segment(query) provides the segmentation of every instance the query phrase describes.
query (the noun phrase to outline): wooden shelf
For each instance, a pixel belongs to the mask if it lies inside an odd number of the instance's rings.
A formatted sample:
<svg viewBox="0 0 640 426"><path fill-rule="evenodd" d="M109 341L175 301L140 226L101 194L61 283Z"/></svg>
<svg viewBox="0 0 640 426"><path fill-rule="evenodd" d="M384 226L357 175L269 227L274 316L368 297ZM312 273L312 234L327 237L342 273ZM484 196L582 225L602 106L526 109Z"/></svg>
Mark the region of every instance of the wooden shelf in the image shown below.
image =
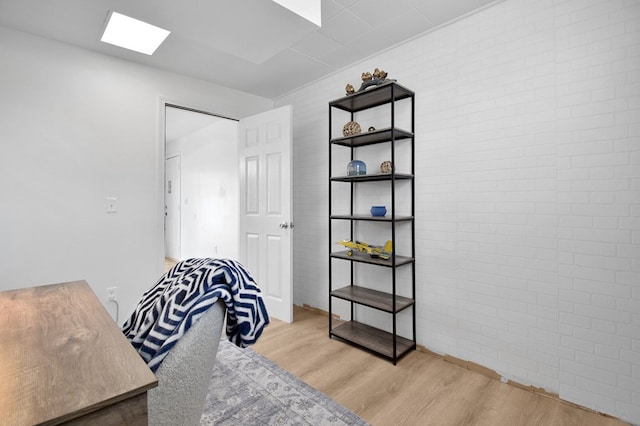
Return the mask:
<svg viewBox="0 0 640 426"><path fill-rule="evenodd" d="M383 181L391 181L393 177L396 180L409 180L413 179L413 175L409 174L395 173L394 175L390 174L373 174L350 176L341 176L331 177L330 180L336 182L360 182Z"/></svg>
<svg viewBox="0 0 640 426"><path fill-rule="evenodd" d="M392 140L399 140L412 138L414 133L396 128L395 129L389 128L366 132L356 135L345 137L332 139L329 143L349 147L356 147L389 142Z"/></svg>
<svg viewBox="0 0 640 426"><path fill-rule="evenodd" d="M367 89L361 92L358 92L333 101L329 103L329 107L333 107L350 112L355 112L389 103L390 102L405 99L414 96L414 92L395 82L390 82L385 84Z"/></svg>
<svg viewBox="0 0 640 426"><path fill-rule="evenodd" d="M346 251L335 252L330 255L333 258L342 259L351 261L371 264L383 266L388 267L393 267L391 258L387 260L379 258L373 258L369 255L364 253L356 252L349 254L349 250L344 250ZM404 265L413 263L414 259L410 257L396 255L396 267Z"/></svg>
<svg viewBox="0 0 640 426"><path fill-rule="evenodd" d="M393 334L387 332L355 321L349 321L330 330L330 335L340 338L393 360L396 360L408 352L416 348L416 344L411 340L396 335L396 354L393 353L393 344L394 338Z"/></svg>
<svg viewBox="0 0 640 426"><path fill-rule="evenodd" d="M413 305L415 300L409 298L396 295L395 309L392 294L354 285L355 286L347 286L331 292L330 295L341 299L353 302L390 313L397 313Z"/></svg>
<svg viewBox="0 0 640 426"><path fill-rule="evenodd" d="M392 217L388 214L388 215L383 217L367 215L331 215L329 219L344 220L348 220L371 221L388 222L392 222ZM395 216L395 222L404 222L413 220L413 216Z"/></svg>

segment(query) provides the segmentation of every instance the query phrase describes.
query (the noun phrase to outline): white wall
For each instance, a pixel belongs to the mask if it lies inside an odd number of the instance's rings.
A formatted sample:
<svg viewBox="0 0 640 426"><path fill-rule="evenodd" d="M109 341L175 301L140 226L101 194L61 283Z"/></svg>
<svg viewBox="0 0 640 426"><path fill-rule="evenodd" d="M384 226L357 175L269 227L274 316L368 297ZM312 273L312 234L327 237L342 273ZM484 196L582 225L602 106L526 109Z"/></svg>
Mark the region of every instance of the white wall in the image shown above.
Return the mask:
<svg viewBox="0 0 640 426"><path fill-rule="evenodd" d="M181 155L181 259L193 257L206 257L238 259L239 204L238 148L237 144L238 134L238 121L212 117L213 124L180 138L173 143L172 153Z"/></svg>
<svg viewBox="0 0 640 426"><path fill-rule="evenodd" d="M358 87L360 73L379 67L416 93L416 172L417 311L418 343L432 350L479 363L517 382L541 387L565 399L640 424L640 4L623 0L507 1L418 38L276 100L276 105L294 105L294 257L295 303L328 309L327 245L328 101L343 96L346 82Z"/></svg>
<svg viewBox="0 0 640 426"><path fill-rule="evenodd" d="M120 305L120 323L130 313L143 291L153 285L163 271L163 166L164 162L162 98L174 103L238 118L271 109L272 101L200 81L156 70L6 29L0 27L0 141L2 152L0 159L0 193L2 197L0 212L0 290L80 279L86 279L99 297L106 305L106 287L117 286ZM118 214L106 214L105 197L117 197ZM109 313L115 314L115 306L108 304Z"/></svg>

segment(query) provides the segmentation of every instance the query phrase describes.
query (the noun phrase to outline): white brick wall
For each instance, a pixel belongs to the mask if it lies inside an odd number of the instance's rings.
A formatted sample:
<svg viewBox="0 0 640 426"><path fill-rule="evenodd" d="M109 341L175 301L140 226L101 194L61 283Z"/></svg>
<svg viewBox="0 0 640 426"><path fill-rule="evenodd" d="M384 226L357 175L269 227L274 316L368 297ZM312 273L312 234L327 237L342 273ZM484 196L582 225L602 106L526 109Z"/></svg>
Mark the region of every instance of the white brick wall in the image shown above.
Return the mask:
<svg viewBox="0 0 640 426"><path fill-rule="evenodd" d="M557 123L559 251L559 281L562 305L560 327L562 341L560 387L562 397L637 422L640 417L640 386L638 341L640 337L637 291L640 280L640 246L632 237L640 228L638 219L640 163L633 161L640 148L640 110L637 105L640 93L639 76L640 5L636 2L574 2L556 10L558 40L556 49L558 105Z"/></svg>
<svg viewBox="0 0 640 426"><path fill-rule="evenodd" d="M328 101L341 96L347 81L357 86L360 72L380 67L416 93L416 218L418 343L432 350L480 363L508 378L559 393L561 398L640 424L640 2L633 0L509 0L390 50L278 99L277 105L294 105L294 211L295 217L294 302L328 309L327 253Z"/></svg>

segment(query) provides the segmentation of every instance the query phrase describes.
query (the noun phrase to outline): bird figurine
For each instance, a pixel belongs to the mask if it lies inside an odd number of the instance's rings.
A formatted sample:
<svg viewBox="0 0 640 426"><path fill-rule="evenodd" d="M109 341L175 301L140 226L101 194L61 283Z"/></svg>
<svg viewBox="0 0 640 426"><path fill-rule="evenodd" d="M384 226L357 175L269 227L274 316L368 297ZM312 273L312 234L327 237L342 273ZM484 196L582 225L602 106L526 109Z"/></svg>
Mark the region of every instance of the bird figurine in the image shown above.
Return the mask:
<svg viewBox="0 0 640 426"><path fill-rule="evenodd" d="M361 87L356 91L358 92L362 91L368 88L374 86L378 86L389 82L393 82L397 80L387 80L388 73L378 68L374 68L373 74L369 72L363 72L361 76L362 82ZM347 88L347 93L350 94L350 93Z"/></svg>

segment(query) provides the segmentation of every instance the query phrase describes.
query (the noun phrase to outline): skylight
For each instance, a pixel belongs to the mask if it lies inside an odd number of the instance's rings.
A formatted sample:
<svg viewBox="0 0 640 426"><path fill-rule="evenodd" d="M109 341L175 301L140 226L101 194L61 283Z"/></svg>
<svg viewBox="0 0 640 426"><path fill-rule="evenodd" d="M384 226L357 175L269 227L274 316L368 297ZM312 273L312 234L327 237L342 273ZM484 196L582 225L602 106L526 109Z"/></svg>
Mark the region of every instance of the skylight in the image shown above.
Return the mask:
<svg viewBox="0 0 640 426"><path fill-rule="evenodd" d="M159 46L171 32L169 31L147 23L116 12L112 12L109 19L101 40L104 42L148 55L152 55Z"/></svg>
<svg viewBox="0 0 640 426"><path fill-rule="evenodd" d="M321 0L306 0L302 1L298 0L272 0L276 3L295 13L313 23L319 27L321 27Z"/></svg>

